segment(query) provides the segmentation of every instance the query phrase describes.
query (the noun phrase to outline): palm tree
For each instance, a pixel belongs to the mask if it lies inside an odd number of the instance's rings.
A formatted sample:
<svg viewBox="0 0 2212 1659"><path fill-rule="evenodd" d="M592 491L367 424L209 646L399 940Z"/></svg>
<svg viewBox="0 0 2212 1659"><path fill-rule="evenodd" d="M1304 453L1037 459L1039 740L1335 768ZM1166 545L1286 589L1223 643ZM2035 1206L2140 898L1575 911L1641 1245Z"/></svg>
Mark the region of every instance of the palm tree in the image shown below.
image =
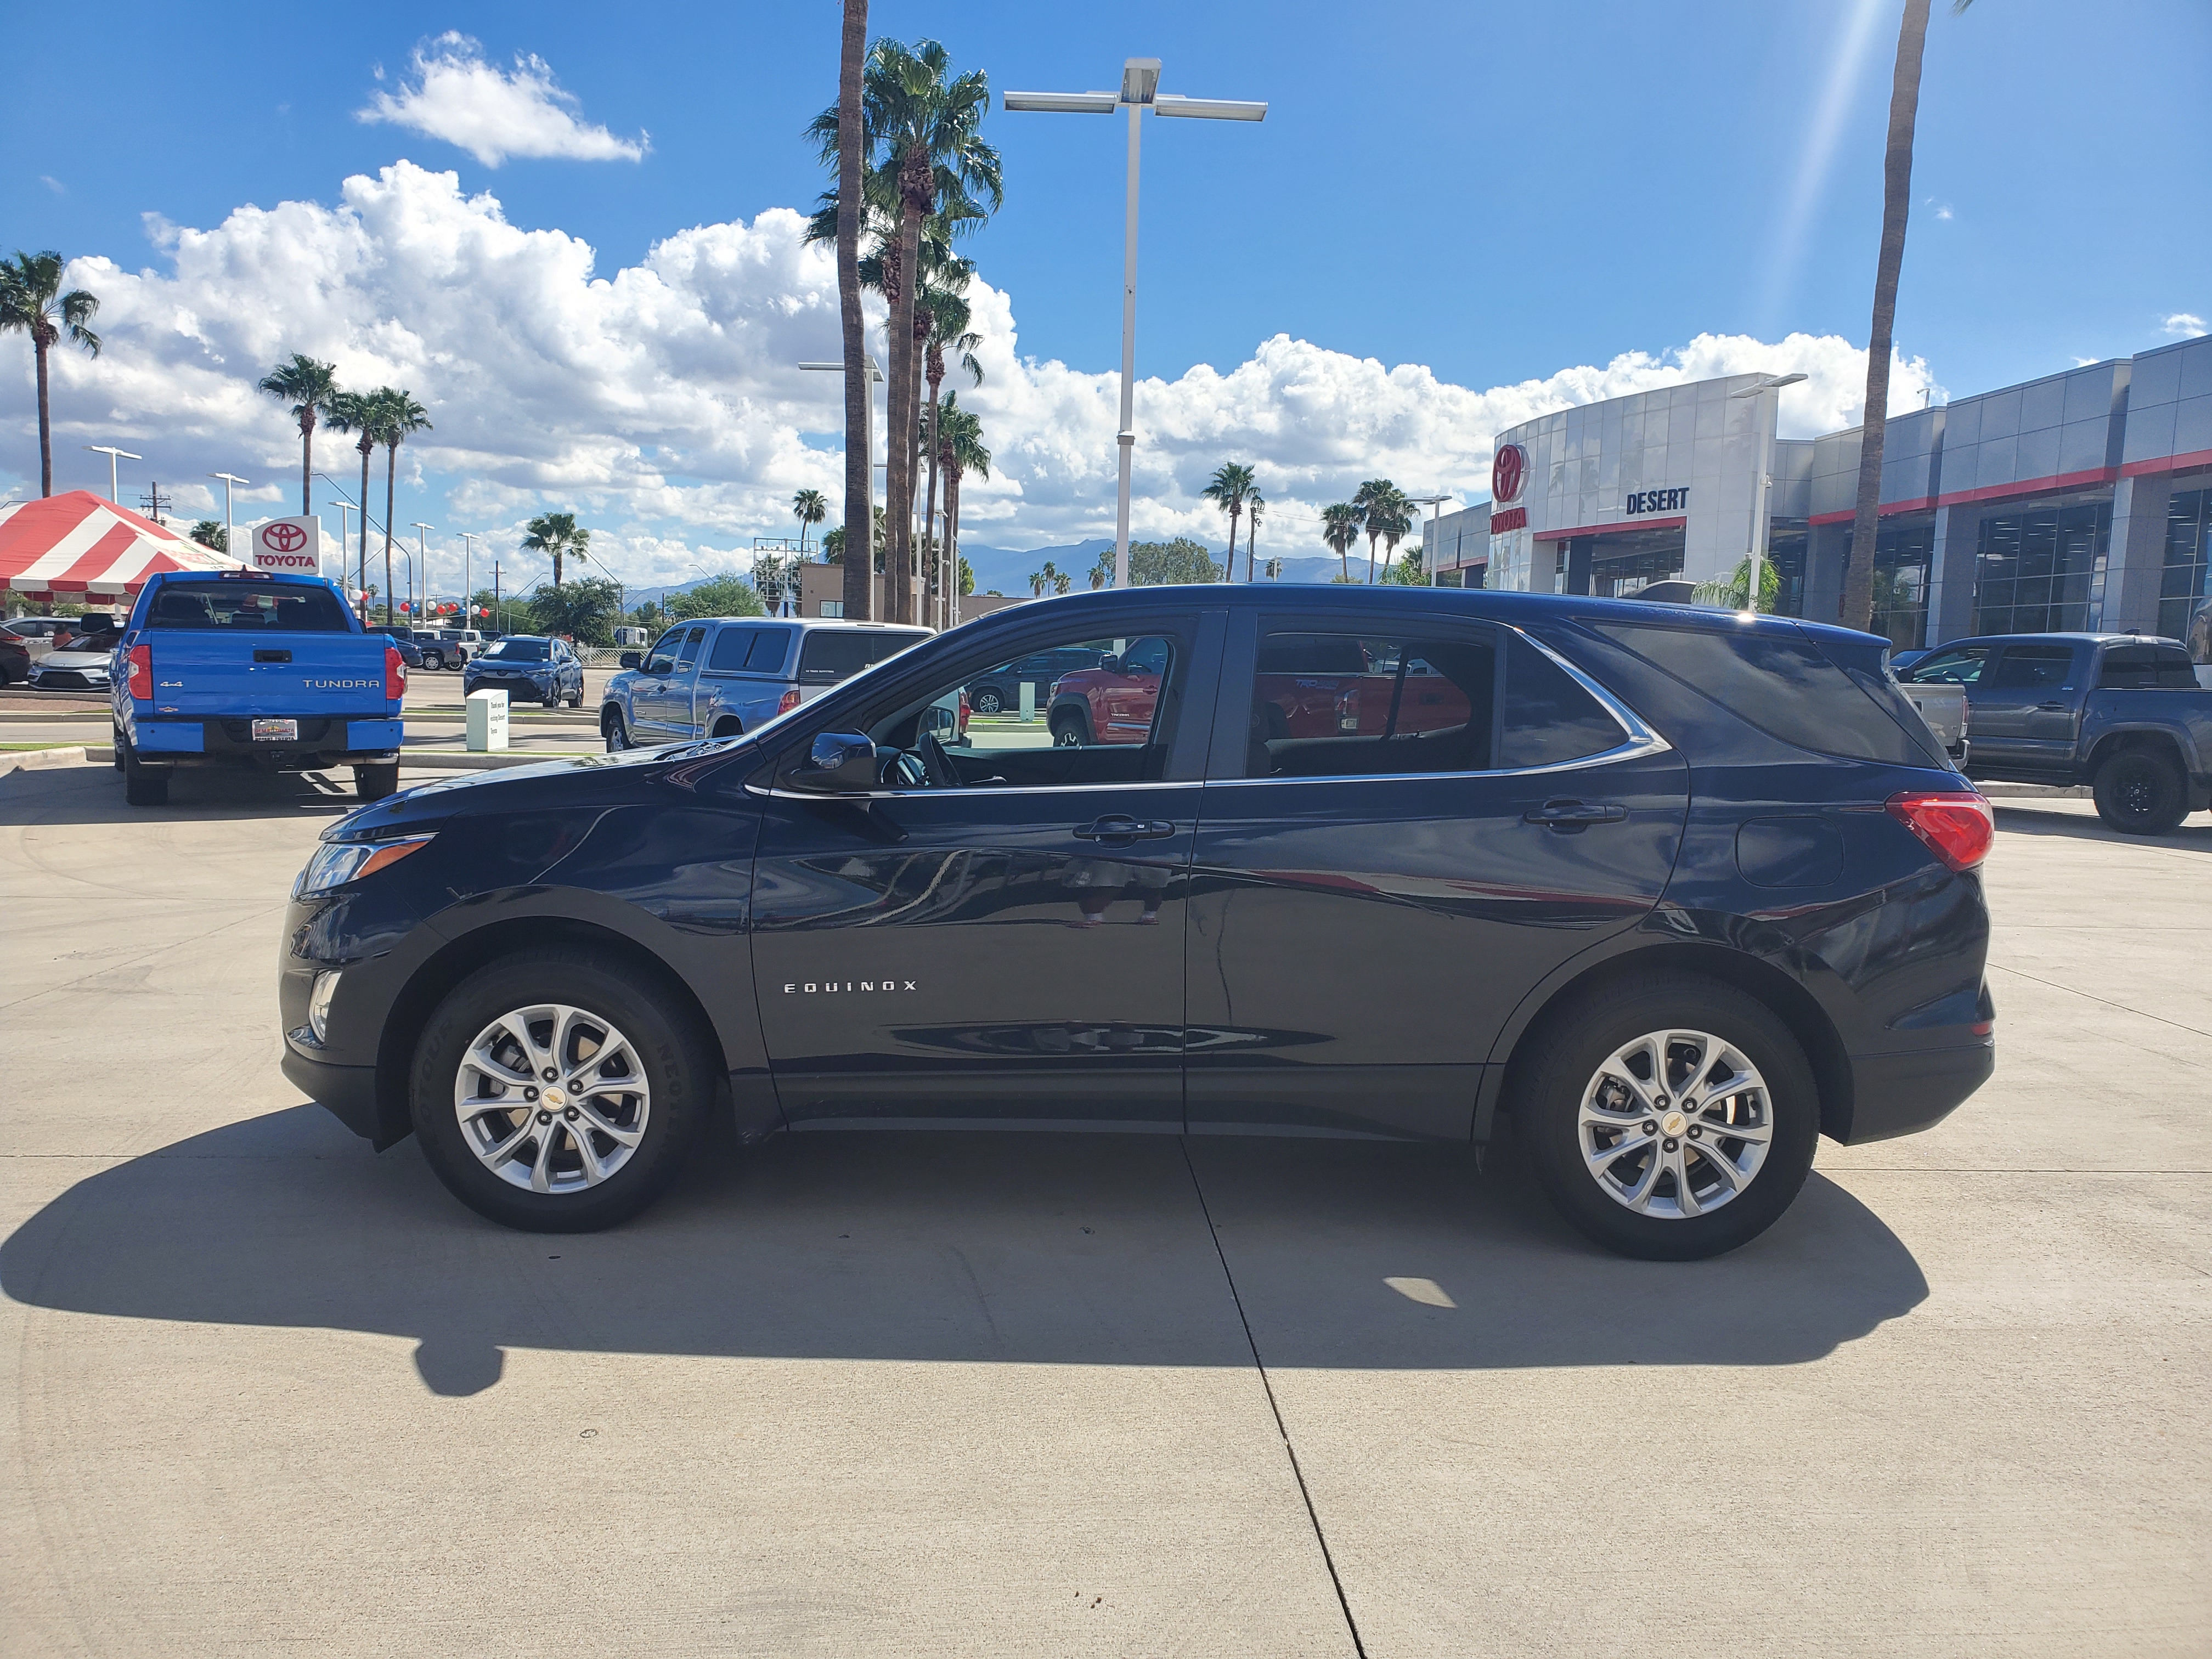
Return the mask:
<svg viewBox="0 0 2212 1659"><path fill-rule="evenodd" d="M1905 0L1894 69L1884 167L1884 208L1872 313L1858 479L1840 618L1846 626L1863 629L1870 626L1887 395L1896 302L1910 205L1915 128L1929 0ZM1954 15L1968 9L1972 0L1952 0Z"/></svg>
<svg viewBox="0 0 2212 1659"><path fill-rule="evenodd" d="M591 531L578 525L574 513L544 514L529 520L521 546L526 550L549 555L552 562L552 580L556 590L562 585L564 557L573 557L580 562L587 562Z"/></svg>
<svg viewBox="0 0 2212 1659"><path fill-rule="evenodd" d="M313 436L319 417L327 416L338 392L335 366L295 353L258 382L258 390L290 405L289 412L297 423L302 441L302 517L312 512Z"/></svg>
<svg viewBox="0 0 2212 1659"><path fill-rule="evenodd" d="M1394 520L1402 517L1410 522L1413 503L1391 479L1376 479L1364 482L1352 496L1352 505L1360 511L1362 526L1370 543L1369 584L1373 586L1376 576L1376 544L1389 531ZM1397 532L1401 538L1405 532L1402 527Z"/></svg>
<svg viewBox="0 0 2212 1659"><path fill-rule="evenodd" d="M33 254L19 251L12 261L0 261L0 333L23 331L31 339L34 357L37 410L41 454L41 497L52 495L49 350L64 337L96 358L103 343L89 325L100 306L99 299L87 289L60 290L65 266L59 252L52 250Z"/></svg>
<svg viewBox="0 0 2212 1659"><path fill-rule="evenodd" d="M872 457L867 436L871 424L872 386L866 369L866 332L859 270L864 163L863 81L866 52L867 0L843 0L838 108L841 118L835 145L838 179L836 239L842 331L845 412L845 524L867 523L872 502ZM872 582L866 561L854 561L844 568L842 615L866 620L871 616Z"/></svg>
<svg viewBox="0 0 2212 1659"><path fill-rule="evenodd" d="M370 461L379 439L377 420L380 405L376 395L341 390L334 396L324 418L334 431L357 434L356 446L361 459L361 486L359 500L362 504L356 592L367 591L367 555L370 519L365 509L368 487ZM359 601L364 623L366 619L366 599Z"/></svg>
<svg viewBox="0 0 2212 1659"><path fill-rule="evenodd" d="M1266 504L1264 498L1255 486L1249 494L1247 504L1249 520L1246 538L1247 583L1254 581L1254 547Z"/></svg>
<svg viewBox="0 0 2212 1659"><path fill-rule="evenodd" d="M963 568L959 555L960 513L960 487L964 477L971 472L982 478L990 477L991 453L981 442L980 417L957 404L957 394L947 393L939 415L939 457L946 481L946 534L948 568L957 573Z"/></svg>
<svg viewBox="0 0 2212 1659"><path fill-rule="evenodd" d="M1357 542L1364 514L1362 508L1354 503L1346 502L1330 505L1323 509L1324 543L1340 556L1341 580L1349 583L1348 549Z"/></svg>
<svg viewBox="0 0 2212 1659"><path fill-rule="evenodd" d="M963 293L973 268L966 260L948 260L923 286L917 319L927 321L924 370L928 389L927 428L919 434L928 465L923 522L927 536L935 521L939 459L936 434L942 385L947 371L946 353L955 353L974 386L981 386L985 374L974 353L981 337L969 329L971 310ZM944 558L944 549L939 546L937 556Z"/></svg>
<svg viewBox="0 0 2212 1659"><path fill-rule="evenodd" d="M895 185L897 230L896 260L884 287L891 307L887 325L887 431L896 437L886 459L892 620L911 621L911 439L916 427L915 397L915 309L921 225L957 202L967 210L962 217L981 217L970 193L981 193L994 211L1004 201L1000 157L979 134L989 102L988 77L979 70L952 76L949 52L936 40L921 40L913 46L880 39L869 52L859 100L866 154L882 155L878 171ZM841 158L838 208L842 221L850 199L857 244L860 198L867 184L856 169L849 178L842 159L848 138L843 97L837 110L818 117L811 130L825 154L836 143Z"/></svg>
<svg viewBox="0 0 2212 1659"><path fill-rule="evenodd" d="M1031 572L1028 579L1032 590L1033 597L1041 597L1047 578L1042 572Z"/></svg>
<svg viewBox="0 0 2212 1659"><path fill-rule="evenodd" d="M405 390L385 386L370 394L376 438L386 448L387 455L387 498L385 529L386 617L388 625L392 617L393 520L396 493L396 450L411 434L432 428L425 409Z"/></svg>
<svg viewBox="0 0 2212 1659"><path fill-rule="evenodd" d="M800 527L800 562L805 561L806 530L809 526L823 522L827 516L828 504L825 497L819 489L805 489L797 492L793 497L793 508Z"/></svg>
<svg viewBox="0 0 2212 1659"><path fill-rule="evenodd" d="M1401 495L1390 505L1390 510L1385 517L1382 531L1386 565L1395 562L1398 544L1412 530L1415 522L1412 502Z"/></svg>
<svg viewBox="0 0 2212 1659"><path fill-rule="evenodd" d="M1065 595L1070 592L1073 582L1073 573L1055 570L1053 574L1052 583L1055 594Z"/></svg>
<svg viewBox="0 0 2212 1659"><path fill-rule="evenodd" d="M1255 491L1254 471L1249 465L1231 462L1218 466L1200 494L1202 497L1213 501L1228 516L1230 523L1229 547L1224 574L1232 580L1239 519L1248 499Z"/></svg>
<svg viewBox="0 0 2212 1659"><path fill-rule="evenodd" d="M1111 579L1113 573L1113 550L1103 550L1089 574L1091 590L1095 592L1102 590Z"/></svg>

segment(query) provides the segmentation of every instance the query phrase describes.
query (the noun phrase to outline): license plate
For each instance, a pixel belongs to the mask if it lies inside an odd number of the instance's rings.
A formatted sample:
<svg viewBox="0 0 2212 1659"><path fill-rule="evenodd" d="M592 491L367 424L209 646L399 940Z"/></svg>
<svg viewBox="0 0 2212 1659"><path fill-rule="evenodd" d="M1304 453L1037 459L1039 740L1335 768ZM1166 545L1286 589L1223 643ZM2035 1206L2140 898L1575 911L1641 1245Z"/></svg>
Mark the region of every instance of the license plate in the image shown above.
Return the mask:
<svg viewBox="0 0 2212 1659"><path fill-rule="evenodd" d="M294 719L255 719L252 725L252 738L253 742L297 742L297 720Z"/></svg>

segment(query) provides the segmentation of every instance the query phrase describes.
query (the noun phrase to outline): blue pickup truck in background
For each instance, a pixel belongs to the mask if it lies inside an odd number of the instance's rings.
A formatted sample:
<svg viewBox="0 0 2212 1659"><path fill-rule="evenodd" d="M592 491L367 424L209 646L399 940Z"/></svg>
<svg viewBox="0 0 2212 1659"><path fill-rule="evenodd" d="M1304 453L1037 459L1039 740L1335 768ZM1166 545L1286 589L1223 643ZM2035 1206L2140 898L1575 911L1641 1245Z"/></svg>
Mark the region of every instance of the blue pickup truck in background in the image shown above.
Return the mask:
<svg viewBox="0 0 2212 1659"><path fill-rule="evenodd" d="M376 800L397 790L406 667L400 652L385 635L365 632L335 583L317 577L245 570L159 573L147 580L115 649L112 675L115 760L131 805L158 805L166 802L171 771L177 766L222 766L269 771L303 771L350 765L361 799Z"/></svg>

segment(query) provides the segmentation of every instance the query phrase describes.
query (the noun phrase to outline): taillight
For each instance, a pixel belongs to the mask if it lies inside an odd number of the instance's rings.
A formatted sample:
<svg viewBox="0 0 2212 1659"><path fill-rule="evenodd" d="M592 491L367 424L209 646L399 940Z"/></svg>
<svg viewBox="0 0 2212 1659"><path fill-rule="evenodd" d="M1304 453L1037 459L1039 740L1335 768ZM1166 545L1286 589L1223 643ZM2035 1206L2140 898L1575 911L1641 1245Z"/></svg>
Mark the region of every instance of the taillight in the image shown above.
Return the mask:
<svg viewBox="0 0 2212 1659"><path fill-rule="evenodd" d="M398 702L404 698L406 687L406 667L404 657L396 647L387 646L385 657L385 695L387 702Z"/></svg>
<svg viewBox="0 0 2212 1659"><path fill-rule="evenodd" d="M132 647L127 654L127 676L129 694L134 700L150 701L154 696L150 661L150 646L142 643Z"/></svg>
<svg viewBox="0 0 2212 1659"><path fill-rule="evenodd" d="M1953 872L1965 872L1984 861L1994 839L1993 811L1988 800L1978 792L1901 792L1887 801L1887 811L1916 834Z"/></svg>
<svg viewBox="0 0 2212 1659"><path fill-rule="evenodd" d="M777 711L779 714L789 712L798 707L800 700L799 690L795 687L786 690L781 696Z"/></svg>

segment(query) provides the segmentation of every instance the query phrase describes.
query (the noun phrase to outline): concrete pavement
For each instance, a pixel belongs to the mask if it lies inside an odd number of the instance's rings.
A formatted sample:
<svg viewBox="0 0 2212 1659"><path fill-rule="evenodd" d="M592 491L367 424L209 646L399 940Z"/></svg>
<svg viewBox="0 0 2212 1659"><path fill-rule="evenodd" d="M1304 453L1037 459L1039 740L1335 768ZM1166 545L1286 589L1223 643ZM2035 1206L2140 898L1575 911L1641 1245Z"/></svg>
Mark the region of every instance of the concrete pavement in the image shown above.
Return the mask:
<svg viewBox="0 0 2212 1659"><path fill-rule="evenodd" d="M277 1075L270 993L283 890L324 822L351 804L304 781L179 780L172 809L132 814L106 769L57 767L0 777L0 1021L18 1079L0 1134L0 1366L18 1408L0 1424L0 1649L9 1654L2194 1654L2208 1617L2212 1459L2192 1407L2206 1375L2212 1138L2190 1081L2212 1062L2212 994L2197 957L2212 913L2212 823L2147 843L2110 836L2075 801L2003 807L1990 871L2002 1058L1994 1082L1934 1133L1857 1150L1830 1146L1793 1213L1746 1251L1692 1267L1622 1262L1592 1250L1549 1214L1516 1157L1366 1144L1093 1137L802 1136L703 1162L673 1201L616 1234L544 1239L494 1229L448 1200L410 1142L375 1158Z"/></svg>

